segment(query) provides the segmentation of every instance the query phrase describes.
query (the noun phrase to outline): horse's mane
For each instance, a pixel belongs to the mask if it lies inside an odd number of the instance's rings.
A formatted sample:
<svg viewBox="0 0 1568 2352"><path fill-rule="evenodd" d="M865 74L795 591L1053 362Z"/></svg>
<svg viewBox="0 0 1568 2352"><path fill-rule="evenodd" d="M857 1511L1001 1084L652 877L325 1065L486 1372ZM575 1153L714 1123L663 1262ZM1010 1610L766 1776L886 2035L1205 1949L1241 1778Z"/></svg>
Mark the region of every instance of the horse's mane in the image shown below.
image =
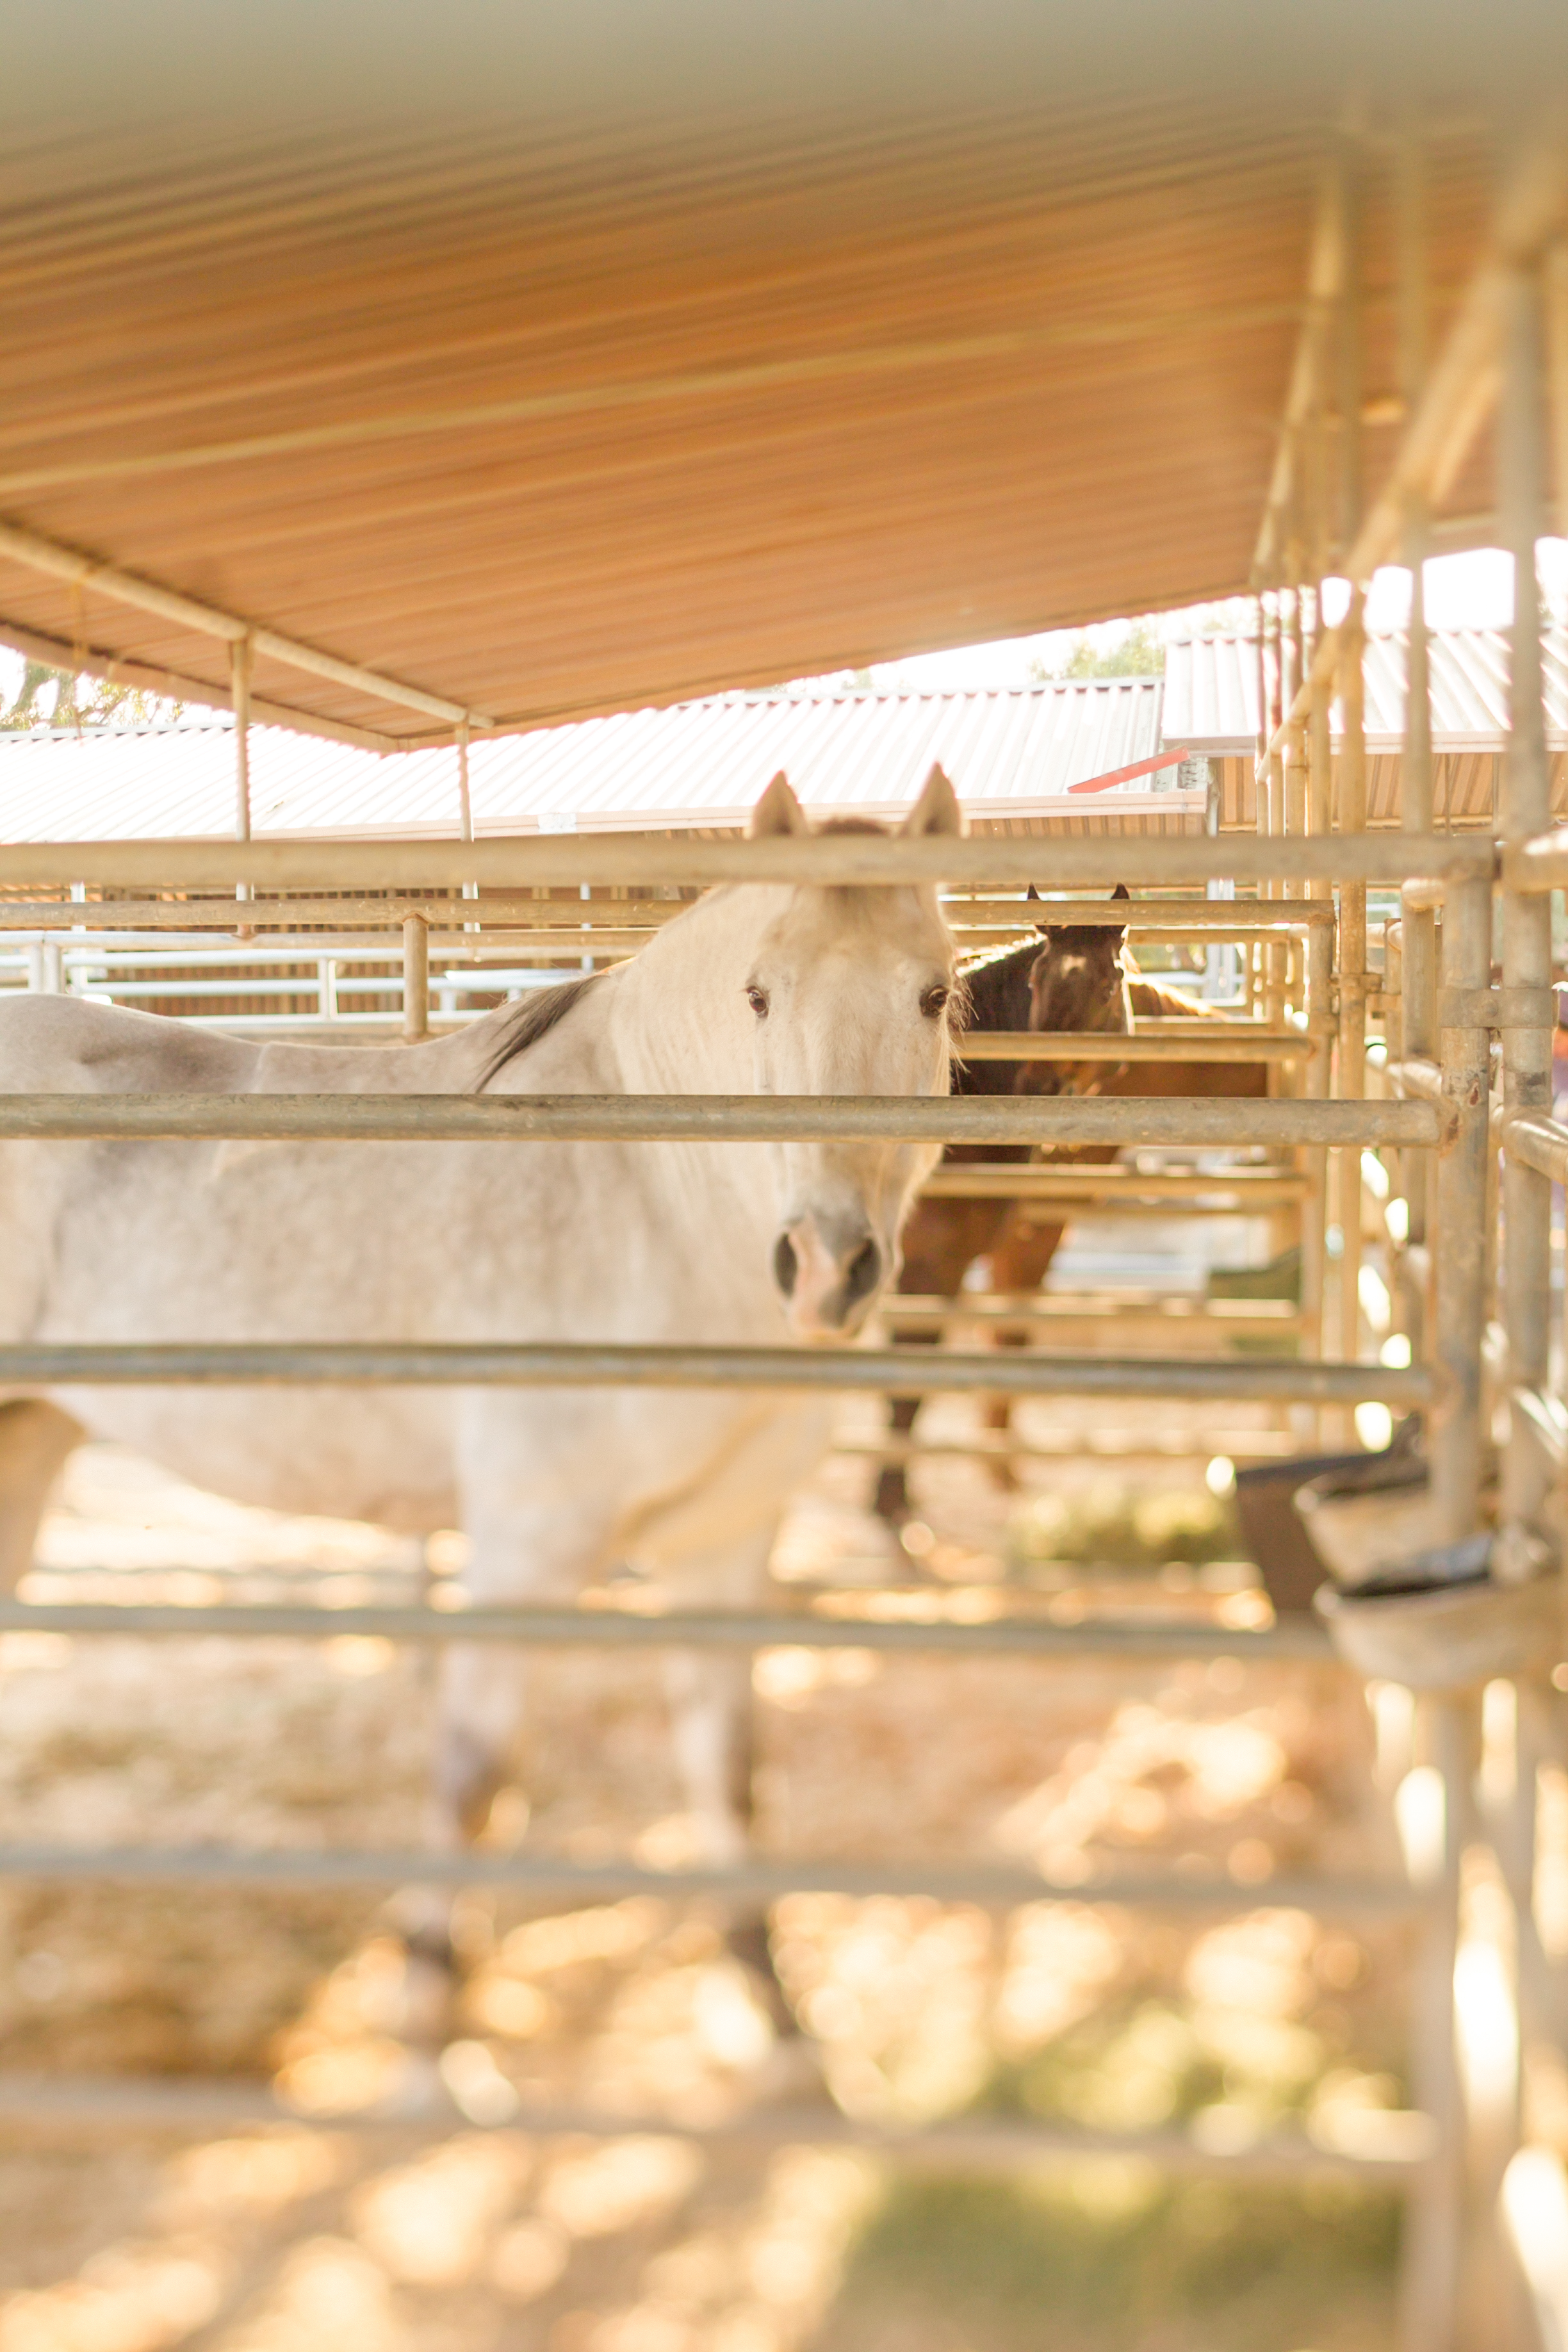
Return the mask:
<svg viewBox="0 0 1568 2352"><path fill-rule="evenodd" d="M1043 940L1038 935L1018 943L1005 943L963 958L957 971L955 1017L957 1028L994 1029L1027 1026L1028 977L1034 962L1043 950Z"/></svg>
<svg viewBox="0 0 1568 2352"><path fill-rule="evenodd" d="M531 992L518 1002L500 1006L480 1024L487 1055L473 1090L481 1094L508 1064L544 1036L563 1020L599 974L587 973L551 987Z"/></svg>

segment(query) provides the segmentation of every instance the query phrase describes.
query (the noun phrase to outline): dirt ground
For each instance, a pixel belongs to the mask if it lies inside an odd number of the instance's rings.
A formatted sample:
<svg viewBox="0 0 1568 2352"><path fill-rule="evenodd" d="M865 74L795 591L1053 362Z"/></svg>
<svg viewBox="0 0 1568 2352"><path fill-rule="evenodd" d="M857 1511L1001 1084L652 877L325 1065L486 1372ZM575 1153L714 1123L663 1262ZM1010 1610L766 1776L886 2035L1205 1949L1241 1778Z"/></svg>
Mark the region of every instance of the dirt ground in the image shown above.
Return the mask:
<svg viewBox="0 0 1568 2352"><path fill-rule="evenodd" d="M434 2137L292 2126L207 2135L0 2126L0 2352L311 2352L332 2334L369 2352L1364 2352L1388 2344L1397 2215L1390 2199L1316 2178L1290 2189L1160 2173L1109 2157L1005 2176L949 2175L840 2147L700 2146L670 2135L543 2140L518 2124ZM776 1908L777 1962L840 2110L893 2125L978 2111L1133 2130L1191 2117L1298 2123L1331 2144L1368 2113L1404 2105L1405 1930L1356 1931L1268 1904L1269 1879L1300 1869L1392 1869L1383 1759L1361 1689L1328 1666L923 1660L789 1648L757 1660L759 1843L776 1854L1035 1858L1085 1898L1012 1913L799 1895ZM160 1642L9 1634L0 1643L0 1840L405 1846L419 1837L433 1718L427 1664L380 1640ZM408 1983L386 1902L376 1895L80 1887L0 1881L0 2072L276 2080L306 2114L395 2093L407 2068ZM710 1909L642 1899L561 1915L489 1895L463 1899L455 1924L466 1976L447 2084L669 2123L711 2120L770 2095L777 2060ZM76 1460L26 1597L411 1599L426 1570L414 1548L360 1528L285 1521L213 1502L106 1448ZM689 1851L656 1659L559 1653L532 1667L527 1746L489 1832L494 1843L672 1864ZM940 1588L998 1584L1019 1561L1020 1501L973 1464L936 1456L916 1469L927 1568ZM784 1605L812 1583L881 1582L889 1549L865 1509L869 1465L837 1456L793 1513L774 1561ZM1264 1612L1242 1571L1176 1562L1112 1577L1079 1570L1016 1588L1021 1604L1072 1614L1152 1601L1237 1624ZM1226 1867L1258 1887L1256 1908L1224 1921L1118 1913L1089 1899L1098 1865L1133 1857L1194 1874ZM1086 1454L1031 1468L1031 1493L1076 1507L1112 1476L1135 1495L1202 1494L1203 1456L1108 1464ZM1149 1443L1187 1444L1179 1413L1163 1409ZM969 1426L956 1404L930 1414L933 1435ZM1050 1409L1052 1441L1071 1441L1071 1416ZM1258 1412L1225 1418L1268 1444Z"/></svg>

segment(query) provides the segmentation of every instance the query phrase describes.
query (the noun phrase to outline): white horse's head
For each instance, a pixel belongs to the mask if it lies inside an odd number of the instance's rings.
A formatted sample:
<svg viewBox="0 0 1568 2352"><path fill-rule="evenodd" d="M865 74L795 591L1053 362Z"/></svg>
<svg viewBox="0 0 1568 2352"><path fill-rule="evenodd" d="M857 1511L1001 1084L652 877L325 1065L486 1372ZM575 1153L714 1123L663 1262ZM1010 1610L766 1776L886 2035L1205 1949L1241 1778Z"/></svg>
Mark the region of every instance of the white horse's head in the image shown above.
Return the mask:
<svg viewBox="0 0 1568 2352"><path fill-rule="evenodd" d="M953 948L932 887L799 887L790 890L757 934L745 972L741 1010L752 1029L754 1078L758 1091L783 1095L944 1096L949 1092L950 1004L954 991ZM807 1340L849 1337L863 1324L897 1264L899 1231L916 1186L940 1155L934 1147L891 1143L794 1143L778 1147L778 1222L772 1269L793 1331ZM900 831L906 835L960 835L964 828L957 797L941 769L935 769ZM750 826L753 837L810 831L798 802L782 773L759 800ZM852 824L825 829L876 832L878 826Z"/></svg>

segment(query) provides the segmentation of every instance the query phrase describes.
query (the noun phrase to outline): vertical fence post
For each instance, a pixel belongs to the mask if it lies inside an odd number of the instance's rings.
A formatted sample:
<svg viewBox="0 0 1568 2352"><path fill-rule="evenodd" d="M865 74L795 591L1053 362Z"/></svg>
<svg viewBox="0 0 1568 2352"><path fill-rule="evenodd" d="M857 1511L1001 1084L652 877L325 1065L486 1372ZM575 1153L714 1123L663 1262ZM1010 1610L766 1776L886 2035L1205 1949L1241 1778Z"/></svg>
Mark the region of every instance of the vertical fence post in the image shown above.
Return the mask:
<svg viewBox="0 0 1568 2352"><path fill-rule="evenodd" d="M1359 1099L1365 1092L1367 930L1365 883L1343 882L1340 889L1340 1096ZM1342 723L1338 828L1342 835L1365 832L1367 808L1364 719L1363 592L1355 587L1341 635L1339 673ZM1340 1202L1342 1238L1342 1351L1347 1361L1359 1355L1362 1185L1360 1151L1347 1149L1341 1153Z"/></svg>
<svg viewBox="0 0 1568 2352"><path fill-rule="evenodd" d="M410 914L403 923L403 1043L417 1043L428 1035L429 993L428 958L428 928L423 917Z"/></svg>
<svg viewBox="0 0 1568 2352"><path fill-rule="evenodd" d="M1267 773L1267 834L1278 839L1286 830L1284 769L1281 752L1272 745L1286 706L1284 667L1286 640L1283 624L1283 588L1275 589L1269 614L1270 656L1265 670L1268 698L1262 723L1265 735L1265 767ZM1265 1016L1270 1026L1278 1027L1283 1016L1286 950L1279 941L1268 941L1264 950ZM1270 877L1260 894L1274 901L1286 895L1279 880Z"/></svg>
<svg viewBox="0 0 1568 2352"><path fill-rule="evenodd" d="M1307 832L1323 837L1331 832L1334 802L1329 690L1314 671L1310 672L1306 731L1307 770ZM1336 1032L1332 1001L1333 931L1326 927L1309 935L1308 1007L1319 1051L1310 1067L1324 1097L1331 1092L1332 1047ZM1323 474L1324 436L1321 422L1311 442L1315 456L1313 543L1317 566L1323 544ZM1318 1286L1311 1302L1321 1351L1327 1273L1326 1251L1320 1245ZM1314 1161L1320 1190L1321 1223L1327 1225L1331 1156L1326 1149L1317 1150ZM1314 664L1323 628L1321 569L1314 586L1311 656ZM1333 885L1321 880L1310 886L1309 897L1332 909Z"/></svg>
<svg viewBox="0 0 1568 2352"><path fill-rule="evenodd" d="M1323 1355L1323 1314L1326 1260L1325 1247L1329 1151L1325 1146L1308 1146L1303 1160L1312 1186L1302 1209L1301 1300L1304 1322L1303 1343L1307 1355ZM1306 940L1306 1025L1317 1049L1306 1065L1304 1091L1310 1099L1325 1099L1330 1092L1331 1052L1335 1025L1331 1005L1332 966L1332 932L1326 924L1310 929Z"/></svg>
<svg viewBox="0 0 1568 2352"><path fill-rule="evenodd" d="M1303 837L1308 830L1309 771L1306 721L1298 718L1289 729L1285 751L1285 827L1287 835ZM1293 593L1285 700L1286 709L1291 709L1306 674L1305 589L1298 568ZM1304 1010L1304 942L1297 941L1288 949L1287 981L1298 1013ZM1302 900L1309 895L1308 886L1298 882L1286 884L1284 894L1288 899Z"/></svg>
<svg viewBox="0 0 1568 2352"><path fill-rule="evenodd" d="M1510 636L1510 728L1501 782L1500 833L1506 843L1546 830L1550 823L1550 769L1544 727L1536 543L1546 529L1546 462L1542 281L1538 268L1520 268L1510 280L1499 435L1500 505L1505 541L1514 558L1514 611ZM1509 1388L1545 1389L1550 1369L1551 1184L1547 1178L1510 1155L1503 1168L1502 1318L1507 1337ZM1505 1581L1530 1577L1542 1549L1531 1531L1547 1496L1540 1450L1516 1412L1503 1463L1502 1532L1495 1572ZM1551 979L1551 896L1503 891L1500 901L1503 985L1549 996ZM1511 1110L1551 1112L1552 1024L1507 1027L1503 1032L1504 1101Z"/></svg>
<svg viewBox="0 0 1568 2352"><path fill-rule="evenodd" d="M1443 1090L1455 1119L1454 1138L1438 1159L1437 1213L1441 1245L1436 1265L1436 1358L1445 1378L1445 1392L1433 1412L1432 1486L1441 1541L1458 1541L1472 1534L1477 1523L1482 1463L1481 1385L1486 1301L1487 1240L1485 1223L1489 1157L1489 1047L1487 1029L1446 1026L1441 1031ZM1486 878L1468 878L1453 884L1447 897L1442 938L1442 977L1446 988L1483 991L1490 979L1491 885Z"/></svg>
<svg viewBox="0 0 1568 2352"><path fill-rule="evenodd" d="M1423 1699L1416 1722L1416 1763L1433 1777L1427 1786L1440 1793L1441 1824L1429 1858L1434 1907L1421 1941L1413 1990L1410 2053L1413 2099L1434 2125L1436 2142L1432 2159L1409 2196L1401 2263L1401 2352L1452 2352L1456 2330L1467 2170L1463 2095L1458 2065L1454 1994L1458 1941L1460 1857L1466 1834L1468 1731L1462 1702L1447 1696Z"/></svg>

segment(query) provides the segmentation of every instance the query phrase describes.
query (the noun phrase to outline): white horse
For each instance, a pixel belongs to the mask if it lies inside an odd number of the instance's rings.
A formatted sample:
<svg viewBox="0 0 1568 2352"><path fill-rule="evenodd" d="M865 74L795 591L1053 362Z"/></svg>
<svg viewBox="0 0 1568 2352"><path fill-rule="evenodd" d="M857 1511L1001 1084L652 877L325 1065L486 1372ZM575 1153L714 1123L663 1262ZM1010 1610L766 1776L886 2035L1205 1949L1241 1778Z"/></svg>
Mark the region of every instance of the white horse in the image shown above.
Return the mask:
<svg viewBox="0 0 1568 2352"><path fill-rule="evenodd" d="M556 1340L758 1344L844 1340L859 1330L897 1265L899 1228L935 1151L897 1144L16 1142L0 1145L0 1339L18 1341ZM777 1392L100 1386L0 1398L0 1578L23 1571L54 1475L83 1434L127 1443L208 1489L280 1511L353 1517L415 1532L459 1524L471 1538L467 1590L483 1603L560 1602L619 1559L646 1566L688 1603L745 1606L758 1599L782 1507L825 1446L831 1402ZM38 995L0 1003L0 1090L66 1092L946 1094L953 950L932 888L746 886L711 890L625 964L499 1010L456 1035L402 1049L254 1045L132 1012ZM515 1654L456 1644L446 1653L435 1794L448 1833L476 1831L504 1773L521 1713L521 1674ZM713 1859L738 1857L747 1837L746 1777L735 1769L751 1685L746 1664L688 1657L672 1670L679 1766ZM957 834L963 824L952 788L935 770L903 831ZM809 829L782 775L757 803L754 835Z"/></svg>

